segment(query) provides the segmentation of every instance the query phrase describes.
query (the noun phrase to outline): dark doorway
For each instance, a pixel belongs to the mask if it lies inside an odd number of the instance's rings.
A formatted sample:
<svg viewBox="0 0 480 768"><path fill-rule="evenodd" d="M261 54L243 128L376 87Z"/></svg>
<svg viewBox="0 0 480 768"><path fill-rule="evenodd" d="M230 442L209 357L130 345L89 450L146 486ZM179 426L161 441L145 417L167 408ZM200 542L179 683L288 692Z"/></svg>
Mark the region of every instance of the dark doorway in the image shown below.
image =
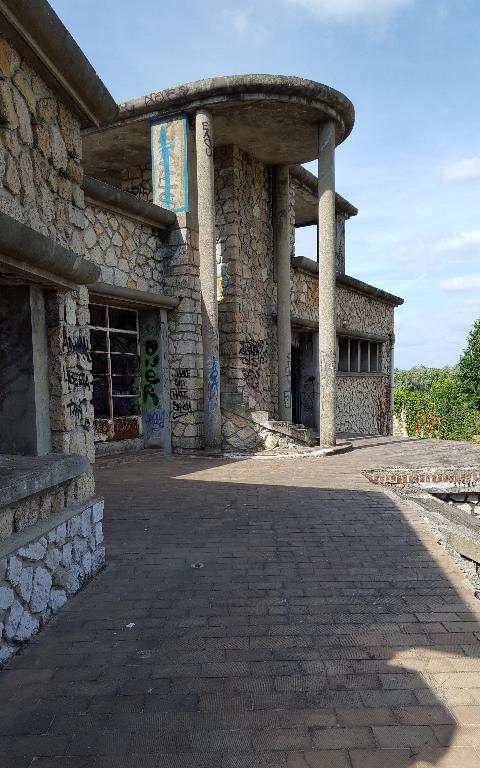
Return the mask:
<svg viewBox="0 0 480 768"><path fill-rule="evenodd" d="M292 420L294 424L301 424L301 366L300 345L291 348L291 378L292 400Z"/></svg>

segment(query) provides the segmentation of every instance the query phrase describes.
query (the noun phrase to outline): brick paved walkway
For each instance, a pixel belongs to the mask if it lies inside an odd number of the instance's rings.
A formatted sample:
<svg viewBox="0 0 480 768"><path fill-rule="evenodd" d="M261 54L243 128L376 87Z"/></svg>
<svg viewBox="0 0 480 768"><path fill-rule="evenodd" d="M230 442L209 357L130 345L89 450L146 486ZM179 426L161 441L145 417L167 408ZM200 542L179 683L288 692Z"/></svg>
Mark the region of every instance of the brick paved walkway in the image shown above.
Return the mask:
<svg viewBox="0 0 480 768"><path fill-rule="evenodd" d="M352 453L327 459L223 461L189 457L165 459L155 453L99 461L97 466L98 486L107 501L106 533L109 567L68 605L39 637L0 674L0 764L2 768L381 768L436 766L456 768L480 767L480 605L449 558L413 510L368 483L359 470L387 465L480 464L479 448L383 439L361 441Z"/></svg>

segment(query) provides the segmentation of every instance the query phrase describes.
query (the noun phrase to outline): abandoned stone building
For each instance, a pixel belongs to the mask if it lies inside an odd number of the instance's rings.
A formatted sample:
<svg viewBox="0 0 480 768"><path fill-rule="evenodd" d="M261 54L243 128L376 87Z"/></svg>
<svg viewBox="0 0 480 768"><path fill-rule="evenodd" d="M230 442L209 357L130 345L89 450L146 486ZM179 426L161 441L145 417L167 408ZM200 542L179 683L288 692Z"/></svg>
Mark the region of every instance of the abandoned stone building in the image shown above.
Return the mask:
<svg viewBox="0 0 480 768"><path fill-rule="evenodd" d="M391 432L394 309L402 300L345 274L345 223L358 211L335 192L334 151L353 129L354 107L344 95L324 85L294 77L254 75L201 80L117 105L46 0L31 4L2 0L0 7L0 431L0 663L42 625L103 564L102 501L95 496L92 466L96 453L153 447L174 452L199 449L256 450L306 445L334 446L337 433L387 434ZM295 253L295 228L309 225L318 227L318 254ZM318 179L301 165L318 158Z"/></svg>

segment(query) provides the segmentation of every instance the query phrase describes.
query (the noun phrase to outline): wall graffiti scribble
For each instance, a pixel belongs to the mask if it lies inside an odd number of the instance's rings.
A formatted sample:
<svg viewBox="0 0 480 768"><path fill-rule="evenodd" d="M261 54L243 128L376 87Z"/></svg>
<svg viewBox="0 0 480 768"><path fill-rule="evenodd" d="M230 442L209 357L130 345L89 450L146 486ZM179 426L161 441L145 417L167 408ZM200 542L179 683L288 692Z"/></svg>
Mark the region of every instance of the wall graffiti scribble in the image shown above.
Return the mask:
<svg viewBox="0 0 480 768"><path fill-rule="evenodd" d="M259 387L262 364L266 362L267 358L266 349L266 340L255 340L249 336L241 343L240 350L240 359L243 365L242 372L246 385L255 390Z"/></svg>
<svg viewBox="0 0 480 768"><path fill-rule="evenodd" d="M314 393L315 377L313 375L305 378L303 384L303 388L301 398L302 405L305 410L313 411L314 405Z"/></svg>
<svg viewBox="0 0 480 768"><path fill-rule="evenodd" d="M190 370L185 368L180 368L173 371L173 386L170 393L172 404L172 419L176 420L189 413L192 413L192 404L189 399L188 390L188 384L186 380L190 378Z"/></svg>
<svg viewBox="0 0 480 768"><path fill-rule="evenodd" d="M144 342L142 353L144 352L142 361L143 377L144 380L142 390L143 404L145 408L158 406L159 402L159 398L155 387L160 383L160 379L157 374L156 369L159 363L158 347L159 349L158 341L154 339L149 339Z"/></svg>

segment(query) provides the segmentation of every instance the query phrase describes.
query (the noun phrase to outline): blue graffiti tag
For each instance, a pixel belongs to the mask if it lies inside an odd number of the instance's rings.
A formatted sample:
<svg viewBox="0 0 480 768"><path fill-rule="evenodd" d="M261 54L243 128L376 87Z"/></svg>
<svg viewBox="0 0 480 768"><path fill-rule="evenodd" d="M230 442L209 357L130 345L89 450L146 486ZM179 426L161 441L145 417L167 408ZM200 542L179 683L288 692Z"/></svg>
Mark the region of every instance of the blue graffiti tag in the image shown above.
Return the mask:
<svg viewBox="0 0 480 768"><path fill-rule="evenodd" d="M145 425L148 430L152 430L163 429L165 426L165 410L148 412L144 413L144 421Z"/></svg>
<svg viewBox="0 0 480 768"><path fill-rule="evenodd" d="M207 425L208 432L211 432L213 426L210 418L214 416L219 397L219 376L218 365L215 357L212 357L210 361L208 383L208 417L209 417Z"/></svg>

